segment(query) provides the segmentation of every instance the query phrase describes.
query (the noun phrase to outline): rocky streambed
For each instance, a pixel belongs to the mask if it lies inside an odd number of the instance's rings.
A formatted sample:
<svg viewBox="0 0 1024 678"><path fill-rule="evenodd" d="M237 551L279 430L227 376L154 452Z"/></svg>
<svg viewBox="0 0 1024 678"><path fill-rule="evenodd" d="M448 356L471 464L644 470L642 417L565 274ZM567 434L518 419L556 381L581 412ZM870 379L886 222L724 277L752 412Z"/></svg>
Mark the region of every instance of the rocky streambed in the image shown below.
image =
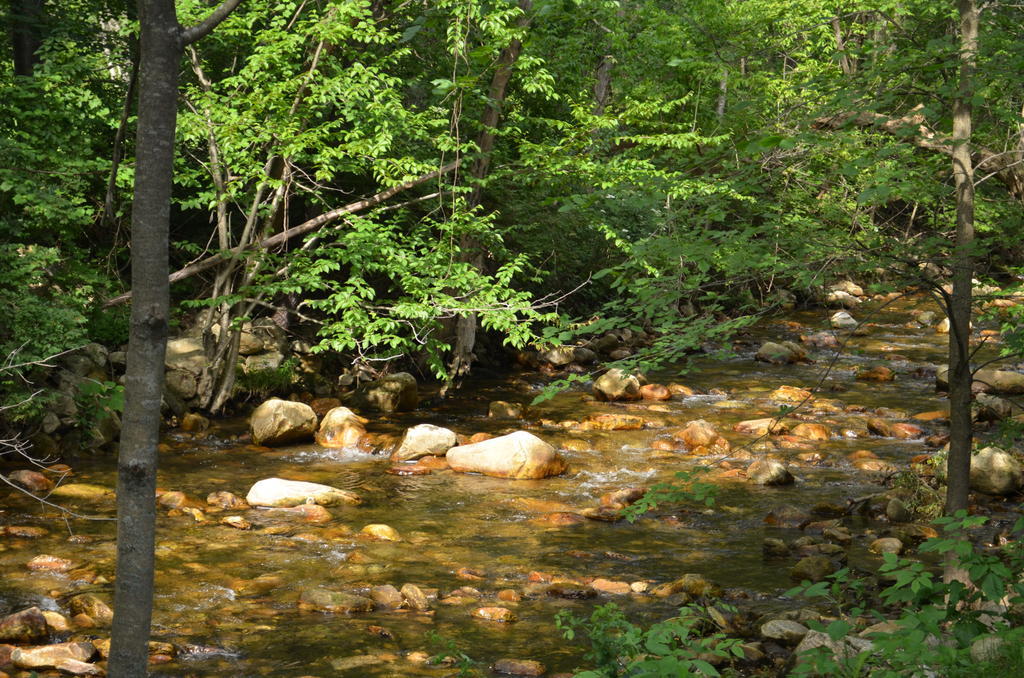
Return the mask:
<svg viewBox="0 0 1024 678"><path fill-rule="evenodd" d="M863 324L849 327L826 311L800 313L759 328L736 345L737 357L727 360L697 359L687 375L649 374L647 386L615 374L606 394L628 400L601 400L590 390L570 391L530 408L549 375L527 369L500 380L478 381L439 405L386 414L331 410L332 402L312 403L315 419L300 436L275 438L242 420L212 421L190 416L166 433L161 456L152 674L175 676L447 676L458 669L428 659L453 648L476 661L484 674L557 675L581 665L582 649L562 639L553 622L558 610L585 616L595 605L614 600L635 622L655 622L694 598L738 608L720 623L748 642L745 673L773 675L803 636L799 628L814 611L781 595L799 579L823 577L843 564L873 572L885 551L911 552L932 529L919 519L936 498L910 480L933 472L926 462L945 441L945 399L936 392L936 369L948 342L923 299L910 299L873 312L879 301L850 310ZM6 477L89 521L10 490L0 512L0 618L0 653L0 671L99 675L108 643L115 547L112 521L116 467L109 458L88 458L41 469L7 459ZM697 466L709 469L699 478L718 487L716 505L663 505L631 524L618 513L650 486ZM1011 464L977 495L976 511L1007 517L1017 510L1021 477ZM508 473L478 455L510 434L503 456L528 455ZM1012 405L992 396L979 402L979 419L1013 416ZM543 365L547 372L571 366L587 352L570 350ZM335 489L327 494L269 479L321 484ZM285 488L287 500L267 499L272 484Z"/></svg>

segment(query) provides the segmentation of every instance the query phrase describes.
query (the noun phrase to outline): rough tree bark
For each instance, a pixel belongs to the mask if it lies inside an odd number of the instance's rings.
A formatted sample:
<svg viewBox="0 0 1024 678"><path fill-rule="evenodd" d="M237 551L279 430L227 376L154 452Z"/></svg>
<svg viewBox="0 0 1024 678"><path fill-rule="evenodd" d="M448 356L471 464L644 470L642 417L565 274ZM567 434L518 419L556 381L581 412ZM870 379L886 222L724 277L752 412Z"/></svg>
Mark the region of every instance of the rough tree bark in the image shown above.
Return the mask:
<svg viewBox="0 0 1024 678"><path fill-rule="evenodd" d="M971 392L972 376L969 341L972 298L974 223L974 172L971 153L972 115L979 21L975 0L959 0L960 67L958 91L953 107L952 160L956 191L956 233L954 246L952 291L948 304L950 324L949 355L950 441L947 465L947 491L945 510L948 515L967 508L972 441Z"/></svg>
<svg viewBox="0 0 1024 678"><path fill-rule="evenodd" d="M140 65L136 170L132 216L132 284L134 293L127 362L125 411L118 461L117 511L118 515L117 559L111 653L108 666L109 674L120 678L146 676L149 634L152 614L157 454L169 307L168 241L178 89L178 73L185 45L206 35L238 5L240 0L227 0L199 25L185 30L178 24L173 0L138 0L140 27Z"/></svg>

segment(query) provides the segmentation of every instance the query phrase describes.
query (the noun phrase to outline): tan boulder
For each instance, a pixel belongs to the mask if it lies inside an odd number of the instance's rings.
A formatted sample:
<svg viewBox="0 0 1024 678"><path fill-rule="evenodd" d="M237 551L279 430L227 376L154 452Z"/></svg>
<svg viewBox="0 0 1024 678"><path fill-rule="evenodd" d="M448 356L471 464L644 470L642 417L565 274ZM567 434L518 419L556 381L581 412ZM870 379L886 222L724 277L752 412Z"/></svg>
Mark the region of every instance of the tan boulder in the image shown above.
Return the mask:
<svg viewBox="0 0 1024 678"><path fill-rule="evenodd" d="M566 470L567 466L565 461L552 446L530 433L521 431L473 444L458 446L450 449L446 456L453 470L461 472L474 472L492 476L517 479L537 479L561 474Z"/></svg>
<svg viewBox="0 0 1024 678"><path fill-rule="evenodd" d="M823 424L811 423L802 423L794 426L791 432L793 435L812 440L829 440L831 436L831 432L829 428Z"/></svg>
<svg viewBox="0 0 1024 678"><path fill-rule="evenodd" d="M322 446L332 448L357 447L366 434L365 424L369 421L357 415L348 408L339 406L331 409L324 415L316 435L316 442Z"/></svg>
<svg viewBox="0 0 1024 678"><path fill-rule="evenodd" d="M65 660L73 660L86 663L96 652L95 646L90 642L82 642L68 642L42 646L16 648L11 655L11 661L16 667L26 669L39 669L56 668Z"/></svg>
<svg viewBox="0 0 1024 678"><path fill-rule="evenodd" d="M443 456L448 450L457 445L457 435L449 429L429 424L420 424L406 430L405 434L400 445L390 458L394 461L411 461L427 456Z"/></svg>
<svg viewBox="0 0 1024 678"><path fill-rule="evenodd" d="M49 633L47 622L44 613L37 607L32 607L0 618L0 642L28 643L45 640Z"/></svg>
<svg viewBox="0 0 1024 678"><path fill-rule="evenodd" d="M246 498L247 503L252 506L281 507L291 507L311 503L327 506L343 504L354 505L361 503L361 499L355 493L321 484L277 478L259 480L250 489Z"/></svg>
<svg viewBox="0 0 1024 678"><path fill-rule="evenodd" d="M789 429L788 425L774 418L763 418L759 419L741 421L734 426L733 430L740 433L761 436L768 434L779 434L786 433Z"/></svg>
<svg viewBox="0 0 1024 678"><path fill-rule="evenodd" d="M251 415L249 425L253 444L271 446L312 439L317 427L317 419L313 409L304 403L271 398L260 405Z"/></svg>
<svg viewBox="0 0 1024 678"><path fill-rule="evenodd" d="M593 393L598 400L606 401L627 400L635 400L640 398L640 390L641 384L639 378L635 375L629 374L618 368L612 368L593 382Z"/></svg>
<svg viewBox="0 0 1024 678"><path fill-rule="evenodd" d="M387 413L397 411L409 411L415 409L419 403L418 387L415 377L407 372L400 372L382 378L372 382L360 390L358 400L368 407Z"/></svg>

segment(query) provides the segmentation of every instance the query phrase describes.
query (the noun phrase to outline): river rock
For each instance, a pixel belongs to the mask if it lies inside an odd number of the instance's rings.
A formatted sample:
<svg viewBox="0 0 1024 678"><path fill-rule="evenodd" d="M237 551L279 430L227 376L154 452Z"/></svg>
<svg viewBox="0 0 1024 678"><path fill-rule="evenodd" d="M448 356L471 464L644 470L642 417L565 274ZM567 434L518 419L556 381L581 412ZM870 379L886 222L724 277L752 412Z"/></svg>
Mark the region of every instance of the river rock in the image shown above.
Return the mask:
<svg viewBox="0 0 1024 678"><path fill-rule="evenodd" d="M1024 394L1024 373L1006 370L981 369L975 373L971 389L977 392L987 392L996 394L1011 395ZM937 387L942 390L948 389L948 366L942 366L936 370L936 379Z"/></svg>
<svg viewBox="0 0 1024 678"><path fill-rule="evenodd" d="M252 506L279 507L293 507L301 504L312 503L327 506L344 504L353 505L361 503L361 499L354 493L325 485L310 482L287 480L279 478L270 478L258 481L250 489L246 498L247 503Z"/></svg>
<svg viewBox="0 0 1024 678"><path fill-rule="evenodd" d="M798 403L811 400L812 394L810 390L787 385L783 385L773 391L769 394L769 398L773 400L790 403Z"/></svg>
<svg viewBox="0 0 1024 678"><path fill-rule="evenodd" d="M304 403L271 398L255 409L250 418L249 426L252 439L254 444L271 446L312 439L314 433L317 429L317 419L314 410Z"/></svg>
<svg viewBox="0 0 1024 678"><path fill-rule="evenodd" d="M420 424L406 430L405 434L400 445L390 458L394 461L411 461L428 455L437 456L444 456L448 450L457 445L457 436L452 430L429 424Z"/></svg>
<svg viewBox="0 0 1024 678"><path fill-rule="evenodd" d="M26 669L41 669L58 668L61 662L68 659L81 662L85 662L92 658L96 652L95 646L90 642L70 642L41 646L16 648L11 655L12 662L16 667Z"/></svg>
<svg viewBox="0 0 1024 678"><path fill-rule="evenodd" d="M985 393L978 393L975 397L974 403L972 409L972 415L975 421L988 422L994 422L1009 418L1013 410L1013 404L1008 400L992 395Z"/></svg>
<svg viewBox="0 0 1024 678"><path fill-rule="evenodd" d="M864 296L864 291L862 287L849 280L842 280L829 287L829 291L840 291L855 297L860 297Z"/></svg>
<svg viewBox="0 0 1024 678"><path fill-rule="evenodd" d="M532 677L543 676L547 669L540 661L520 659L508 658L497 659L491 668L494 672L502 675L523 676L530 676Z"/></svg>
<svg viewBox="0 0 1024 678"><path fill-rule="evenodd" d="M383 541L402 541L402 537L400 536L399 532L389 525L376 523L378 524L368 524L361 529L361 533Z"/></svg>
<svg viewBox="0 0 1024 678"><path fill-rule="evenodd" d="M0 642L29 643L45 640L49 634L48 624L42 611L37 607L32 607L9 615L0 619Z"/></svg>
<svg viewBox="0 0 1024 678"><path fill-rule="evenodd" d="M839 311L830 316L830 323L832 327L839 329L853 329L857 327L859 323L852 315L845 311Z"/></svg>
<svg viewBox="0 0 1024 678"><path fill-rule="evenodd" d="M970 471L970 487L974 490L993 495L1003 496L1012 494L1020 490L1024 481L1024 469L1019 461L1007 452L996 447L987 447L972 455Z"/></svg>
<svg viewBox="0 0 1024 678"><path fill-rule="evenodd" d="M446 456L452 469L461 472L474 472L497 477L520 479L537 479L561 474L566 470L567 466L565 461L552 446L530 433L522 431L473 444L454 447L449 450Z"/></svg>
<svg viewBox="0 0 1024 678"><path fill-rule="evenodd" d="M885 511L887 519L893 523L901 523L910 522L913 518L913 514L904 503L899 498L893 497L887 502Z"/></svg>
<svg viewBox="0 0 1024 678"><path fill-rule="evenodd" d="M763 436L769 434L781 434L786 433L789 429L788 425L774 418L763 418L759 419L749 420L742 421L733 426L733 430L740 433L758 436Z"/></svg>
<svg viewBox="0 0 1024 678"><path fill-rule="evenodd" d="M846 308L855 308L861 303L861 299L843 290L830 290L826 296L826 302L833 305L837 305Z"/></svg>
<svg viewBox="0 0 1024 678"><path fill-rule="evenodd" d="M831 435L831 430L826 426L822 424L812 423L800 423L791 430L792 435L812 440L825 441L830 439Z"/></svg>
<svg viewBox="0 0 1024 678"><path fill-rule="evenodd" d="M904 546L902 542L897 538L893 537L885 537L873 540L869 546L869 550L873 553L880 554L891 553L895 555L899 555L903 552Z"/></svg>
<svg viewBox="0 0 1024 678"><path fill-rule="evenodd" d="M229 510L244 510L249 508L249 504L236 494L228 491L215 491L207 495L206 500L207 504Z"/></svg>
<svg viewBox="0 0 1024 678"><path fill-rule="evenodd" d="M113 612L109 605L94 594L85 593L74 596L70 599L68 603L70 611L73 615L84 614L88 615L91 619L100 624L110 624L113 620Z"/></svg>
<svg viewBox="0 0 1024 678"><path fill-rule="evenodd" d="M806 359L806 351L798 344L792 341L774 342L769 341L762 344L755 355L755 360L763 362L778 364L795 363Z"/></svg>
<svg viewBox="0 0 1024 678"><path fill-rule="evenodd" d="M165 357L165 366L167 370L173 371L177 370L195 376L200 375L207 365L208 361L202 342L199 338L186 337L167 341Z"/></svg>
<svg viewBox="0 0 1024 678"><path fill-rule="evenodd" d="M370 589L369 594L376 606L387 609L399 609L404 605L405 599L399 590L390 584L375 586Z"/></svg>
<svg viewBox="0 0 1024 678"><path fill-rule="evenodd" d="M322 446L332 448L341 448L358 446L366 434L365 424L369 421L357 415L348 408L339 406L330 410L324 415L316 435L316 442Z"/></svg>
<svg viewBox="0 0 1024 678"><path fill-rule="evenodd" d="M646 400L659 401L663 401L671 399L672 394L667 387L661 384L646 384L641 387L639 392L641 399Z"/></svg>
<svg viewBox="0 0 1024 678"><path fill-rule="evenodd" d="M729 444L720 434L714 425L704 420L700 419L688 422L683 428L673 433L673 437L679 440L691 451L701 447L713 447L724 448L723 452L729 450Z"/></svg>
<svg viewBox="0 0 1024 678"><path fill-rule="evenodd" d="M626 372L619 368L612 368L593 382L593 392L596 398L603 401L632 400L639 399L641 382L637 376Z"/></svg>
<svg viewBox="0 0 1024 678"><path fill-rule="evenodd" d="M835 572L837 568L834 564L827 556L821 555L812 555L803 558L794 565L790 572L790 577L795 580L799 581L808 580L812 582L819 582Z"/></svg>
<svg viewBox="0 0 1024 678"><path fill-rule="evenodd" d="M766 622L760 626L760 632L761 636L767 639L774 640L787 645L796 645L805 637L809 630L806 626L798 622L784 619L774 619Z"/></svg>
<svg viewBox="0 0 1024 678"><path fill-rule="evenodd" d="M405 583L401 588L400 592L403 597L408 608L417 611L426 611L430 609L429 602L426 595L419 586L409 583Z"/></svg>
<svg viewBox="0 0 1024 678"><path fill-rule="evenodd" d="M701 575L691 573L673 581L656 586L650 593L658 597L666 597L680 593L685 593L694 597L709 597L716 598L722 595L722 589L717 585Z"/></svg>
<svg viewBox="0 0 1024 678"><path fill-rule="evenodd" d="M868 651L872 648L872 644L869 640L852 636L845 636L835 640L826 632L811 630L804 637L794 651L798 664L807 659L800 659L802 655L818 648L824 647L837 659L847 659L855 656L861 652Z"/></svg>
<svg viewBox="0 0 1024 678"><path fill-rule="evenodd" d="M49 495L61 499L97 502L112 501L115 497L114 491L108 488L96 485L84 483L69 483L56 486Z"/></svg>
<svg viewBox="0 0 1024 678"><path fill-rule="evenodd" d="M523 405L516 403L511 403L504 401L493 401L489 404L488 411L488 417L493 418L506 418L515 419L522 418L524 411Z"/></svg>
<svg viewBox="0 0 1024 678"><path fill-rule="evenodd" d="M771 486L775 486L792 484L795 480L793 476L783 464L777 461L768 459L760 459L755 461L747 468L746 472L748 481L760 485Z"/></svg>
<svg viewBox="0 0 1024 678"><path fill-rule="evenodd" d="M895 375L892 370L885 366L880 365L867 368L858 369L854 378L859 381L882 382L889 382L895 380Z"/></svg>
<svg viewBox="0 0 1024 678"><path fill-rule="evenodd" d="M304 589L300 595L299 608L346 614L368 612L373 610L374 602L369 598L348 593L334 591L322 588Z"/></svg>
<svg viewBox="0 0 1024 678"><path fill-rule="evenodd" d="M47 554L41 554L34 557L26 563L26 567L32 571L55 572L66 572L76 567L76 563L70 560Z"/></svg>
<svg viewBox="0 0 1024 678"><path fill-rule="evenodd" d="M575 361L575 347L571 346L558 346L539 353L538 357L540 361L545 362L555 367L562 367Z"/></svg>
<svg viewBox="0 0 1024 678"><path fill-rule="evenodd" d="M26 469L12 471L7 477L8 480L32 492L37 493L46 492L54 487L54 482L41 473Z"/></svg>
<svg viewBox="0 0 1024 678"><path fill-rule="evenodd" d="M505 623L510 623L517 620L515 614L507 608L501 607L483 607L474 609L471 613L473 617L490 621Z"/></svg>
<svg viewBox="0 0 1024 678"><path fill-rule="evenodd" d="M398 411L410 411L415 409L419 404L418 386L414 376L406 372L399 372L374 381L362 388L357 396L357 400L366 406L387 413Z"/></svg>

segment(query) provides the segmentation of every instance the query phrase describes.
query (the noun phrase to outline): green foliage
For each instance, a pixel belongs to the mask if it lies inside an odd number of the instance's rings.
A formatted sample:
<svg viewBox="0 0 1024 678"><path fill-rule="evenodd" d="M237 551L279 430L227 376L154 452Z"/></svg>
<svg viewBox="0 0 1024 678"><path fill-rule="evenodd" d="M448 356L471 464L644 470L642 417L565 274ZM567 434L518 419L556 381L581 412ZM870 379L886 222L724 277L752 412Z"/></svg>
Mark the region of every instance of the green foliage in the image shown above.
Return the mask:
<svg viewBox="0 0 1024 678"><path fill-rule="evenodd" d="M873 649L838 657L826 648L820 648L800 660L793 675L824 675L897 677L920 675L924 669L946 676L965 676L1007 665L1019 665L1019 644L1024 635L1024 619L1020 615L1020 605L1024 600L1024 545L1019 538L1024 530L1024 519L1018 519L1012 530L1013 539L998 549L980 549L969 539L969 532L987 522L985 517L970 517L962 511L955 516L936 520L944 534L923 543L920 552L939 556L956 569L957 577L943 578L924 563L886 554L879 572L889 584L874 595L865 580L852 577L848 568L833 574L828 581L801 584L786 594L828 599L843 617L824 630L837 640L852 629L847 619L868 613L882 620L889 611L896 619L899 631L872 636ZM991 659L980 663L971 658L971 645L986 636L1001 639L1003 651Z"/></svg>
<svg viewBox="0 0 1024 678"><path fill-rule="evenodd" d="M437 665L454 666L458 668L457 676L461 678L468 678L480 675L480 663L460 649L455 641L434 631L427 631L427 641L430 646L439 648L438 652L429 658L430 664Z"/></svg>
<svg viewBox="0 0 1024 678"><path fill-rule="evenodd" d="M276 368L269 368L246 371L241 368L237 368L234 389L235 395L241 395L248 399L264 400L273 395L284 395L293 389L298 378L297 369L299 365L299 359L293 356L285 360Z"/></svg>
<svg viewBox="0 0 1024 678"><path fill-rule="evenodd" d="M567 640L584 639L589 646L584 658L595 668L575 673L576 678L616 678L620 676L635 678L674 678L678 676L720 676L719 672L706 658L714 657L725 661L744 656L740 640L731 638L716 630L705 610L692 606L681 607L677 616L654 624L646 628L632 623L613 602L595 608L588 619L576 617L567 609L556 614L556 625Z"/></svg>
<svg viewBox="0 0 1024 678"><path fill-rule="evenodd" d="M124 386L110 381L99 381L92 379L85 379L77 387L74 397L78 412L78 426L84 430L91 430L110 417L115 413L121 413L124 409Z"/></svg>
<svg viewBox="0 0 1024 678"><path fill-rule="evenodd" d="M95 288L69 271L67 263L55 248L0 243L0 308L5 308L5 321L0 327L0 358L7 369L0 371L0 407L9 407L3 415L10 420L32 419L40 413L46 401L36 391L36 383L44 373L49 359L88 342L86 326Z"/></svg>
<svg viewBox="0 0 1024 678"><path fill-rule="evenodd" d="M692 503L709 507L714 505L718 486L712 483L700 482L700 478L711 471L706 467L697 467L693 469L675 472L676 482L653 484L638 501L622 509L621 513L630 523L634 522L647 512L665 504Z"/></svg>

